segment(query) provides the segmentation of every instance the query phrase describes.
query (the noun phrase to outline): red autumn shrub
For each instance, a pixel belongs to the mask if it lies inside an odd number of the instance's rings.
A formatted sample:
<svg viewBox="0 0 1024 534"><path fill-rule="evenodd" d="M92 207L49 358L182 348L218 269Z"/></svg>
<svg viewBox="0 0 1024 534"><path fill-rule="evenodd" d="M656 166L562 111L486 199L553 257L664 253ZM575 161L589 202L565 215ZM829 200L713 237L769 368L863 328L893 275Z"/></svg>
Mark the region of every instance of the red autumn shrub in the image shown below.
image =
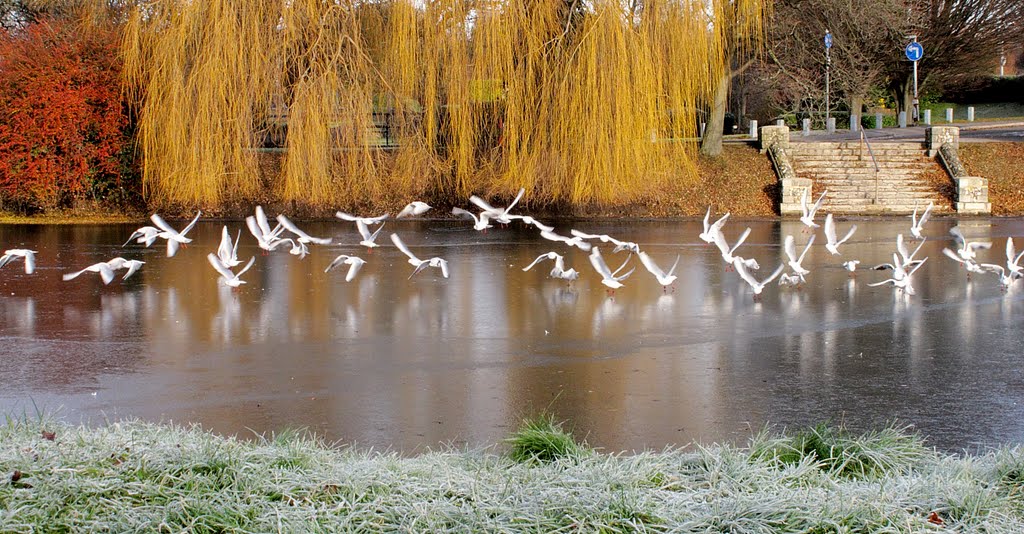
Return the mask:
<svg viewBox="0 0 1024 534"><path fill-rule="evenodd" d="M13 32L0 31L0 195L5 205L22 211L70 205L75 201L119 183L121 175L121 156L128 153L127 116L122 105L120 86L120 64L117 53L118 39L113 30L97 28L81 31L70 21L45 19Z"/></svg>

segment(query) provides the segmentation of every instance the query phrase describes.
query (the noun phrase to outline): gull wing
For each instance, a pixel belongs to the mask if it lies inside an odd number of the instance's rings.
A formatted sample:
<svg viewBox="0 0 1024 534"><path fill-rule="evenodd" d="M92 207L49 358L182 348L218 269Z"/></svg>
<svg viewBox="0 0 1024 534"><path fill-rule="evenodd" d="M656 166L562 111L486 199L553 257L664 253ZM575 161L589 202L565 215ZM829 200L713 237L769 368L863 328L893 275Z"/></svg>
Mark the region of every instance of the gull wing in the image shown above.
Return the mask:
<svg viewBox="0 0 1024 534"><path fill-rule="evenodd" d="M256 221L262 233L267 236L272 235L276 232L270 228L268 219L263 209L260 205L257 205L255 209L255 215Z"/></svg>
<svg viewBox="0 0 1024 534"><path fill-rule="evenodd" d="M571 229L570 233L572 236L587 240L594 239L598 239L604 242L608 242L608 237L610 236L605 235L593 234L589 234L575 229Z"/></svg>
<svg viewBox="0 0 1024 534"><path fill-rule="evenodd" d="M833 214L829 213L826 217L824 223L824 231L828 244L833 245L838 245L837 240L836 229Z"/></svg>
<svg viewBox="0 0 1024 534"><path fill-rule="evenodd" d="M158 215L159 214L153 213L150 218L153 223L161 230L169 233L174 235L179 233Z"/></svg>
<svg viewBox="0 0 1024 534"><path fill-rule="evenodd" d="M989 249L993 246L991 242L970 242L969 245L971 249Z"/></svg>
<svg viewBox="0 0 1024 534"><path fill-rule="evenodd" d="M815 234L812 234L809 239L804 249L799 258L798 263L802 263L805 256L811 247L815 240Z"/></svg>
<svg viewBox="0 0 1024 534"><path fill-rule="evenodd" d="M959 263L965 263L965 260L959 257L957 253L948 248L944 248L942 253Z"/></svg>
<svg viewBox="0 0 1024 534"><path fill-rule="evenodd" d="M479 197L474 195L469 198L469 201L481 209L487 212L496 213L502 211L495 208Z"/></svg>
<svg viewBox="0 0 1024 534"><path fill-rule="evenodd" d="M747 227L743 233L740 236L736 242L732 247L730 251L730 254L734 252L744 242L751 232L751 228Z"/></svg>
<svg viewBox="0 0 1024 534"><path fill-rule="evenodd" d="M1016 257L1016 253L1012 238L1008 236L1006 244L1006 255L1008 264L1013 263Z"/></svg>
<svg viewBox="0 0 1024 534"><path fill-rule="evenodd" d="M209 262L222 277L229 280L236 277L232 271L224 265L222 261L214 253L210 253L206 256Z"/></svg>
<svg viewBox="0 0 1024 534"><path fill-rule="evenodd" d="M989 270L993 272L998 272L1001 276L1005 276L1005 270L1003 266L994 264L982 263L980 266Z"/></svg>
<svg viewBox="0 0 1024 534"><path fill-rule="evenodd" d="M197 214L186 227L179 232L180 236L185 236L195 225L199 219L201 215L201 210Z"/></svg>
<svg viewBox="0 0 1024 534"><path fill-rule="evenodd" d="M710 214L711 206L709 205L707 209L706 213L703 219L703 227L704 233L708 233L710 226Z"/></svg>
<svg viewBox="0 0 1024 534"><path fill-rule="evenodd" d="M589 257L590 262L594 268L603 278L608 279L613 278L611 271L605 262L598 247L594 247Z"/></svg>
<svg viewBox="0 0 1024 534"><path fill-rule="evenodd" d="M372 238L367 224L361 219L356 220L356 225L359 232L363 240L371 240Z"/></svg>
<svg viewBox="0 0 1024 534"><path fill-rule="evenodd" d="M445 279L449 278L448 262L444 259L440 259L439 264L441 271L442 275Z"/></svg>
<svg viewBox="0 0 1024 534"><path fill-rule="evenodd" d="M223 260L231 259L232 249L232 244L230 236L228 232L227 226L222 226L222 237L217 252L217 256Z"/></svg>
<svg viewBox="0 0 1024 534"><path fill-rule="evenodd" d="M414 214L415 207L410 203L405 206L396 216L396 219L405 217Z"/></svg>
<svg viewBox="0 0 1024 534"><path fill-rule="evenodd" d="M280 214L275 218L283 228L300 238L308 240L313 240L310 236L300 229L289 219L284 214Z"/></svg>
<svg viewBox="0 0 1024 534"><path fill-rule="evenodd" d="M532 268L537 264L546 259L554 259L552 256L553 252L548 252L550 253L545 253L540 255L530 264L526 267L521 270L525 271L523 272L528 271Z"/></svg>
<svg viewBox="0 0 1024 534"><path fill-rule="evenodd" d="M629 262L630 258L631 260L632 253L630 253L625 260L616 270L612 272L613 277L617 275ZM622 279L625 277L620 277L622 278L616 278L618 279Z"/></svg>
<svg viewBox="0 0 1024 534"><path fill-rule="evenodd" d="M105 285L109 284L114 278L114 273L110 266L105 263L96 264L96 266L100 275L101 279Z"/></svg>
<svg viewBox="0 0 1024 534"><path fill-rule="evenodd" d="M675 270L677 267L681 257L677 253L677 256L672 266L667 273L668 277L669 276L673 275Z"/></svg>
<svg viewBox="0 0 1024 534"><path fill-rule="evenodd" d="M126 274L122 278L122 280L126 280L141 268L144 262L133 260L127 263L128 266Z"/></svg>
<svg viewBox="0 0 1024 534"><path fill-rule="evenodd" d="M358 218L350 214L341 211L337 211L335 215L340 219L352 222L358 220Z"/></svg>
<svg viewBox="0 0 1024 534"><path fill-rule="evenodd" d="M543 231L539 234L544 238L552 241L561 242L569 242L570 240L564 236L563 236L552 231Z"/></svg>
<svg viewBox="0 0 1024 534"><path fill-rule="evenodd" d="M355 277L359 271L362 267L364 263L363 261L349 261L350 266L346 274L345 279L346 282L351 282Z"/></svg>
<svg viewBox="0 0 1024 534"><path fill-rule="evenodd" d="M781 274L785 268L785 264L780 264L774 272L762 281L763 284L767 285Z"/></svg>
<svg viewBox="0 0 1024 534"><path fill-rule="evenodd" d="M256 258L253 255L247 263L246 266L241 269L238 273L234 275L236 279L237 278L239 277L252 267Z"/></svg>
<svg viewBox="0 0 1024 534"><path fill-rule="evenodd" d="M713 231L721 229L727 221L731 214L731 212L728 212L712 224L711 229Z"/></svg>
<svg viewBox="0 0 1024 534"><path fill-rule="evenodd" d="M173 257L179 249L180 243L173 239L167 239L167 252L166 250L167 257Z"/></svg>
<svg viewBox="0 0 1024 534"><path fill-rule="evenodd" d="M909 252L906 247L902 233L897 235L896 246L898 252L905 262L909 261Z"/></svg>
<svg viewBox="0 0 1024 534"><path fill-rule="evenodd" d="M654 262L646 252L639 252L638 257L647 270L658 278L664 278L666 275L664 271ZM678 255L677 257L677 263L678 261Z"/></svg>
<svg viewBox="0 0 1024 534"><path fill-rule="evenodd" d="M397 248L403 253L411 259L420 262L421 260L414 255L407 247L401 239L396 233L391 233L391 239Z"/></svg>
<svg viewBox="0 0 1024 534"><path fill-rule="evenodd" d="M34 272L36 264L34 251L25 251L24 257L25 265L25 274L31 274Z"/></svg>
<svg viewBox="0 0 1024 534"><path fill-rule="evenodd" d="M960 248L966 248L966 240L959 228L959 226L955 226L949 229L949 233L954 236L957 240Z"/></svg>
<svg viewBox="0 0 1024 534"><path fill-rule="evenodd" d="M377 224L382 222L388 218L390 214L386 213L380 216L374 217L363 217L362 219L368 224Z"/></svg>
<svg viewBox="0 0 1024 534"><path fill-rule="evenodd" d="M845 243L846 241L850 239L858 227L854 224L848 231L844 237L836 243L837 245ZM922 243L923 245L923 240ZM919 247L920 249L920 244Z"/></svg>
<svg viewBox="0 0 1024 534"><path fill-rule="evenodd" d="M807 204L809 187L803 189L801 200L801 208L803 217L808 217L808 208Z"/></svg>
<svg viewBox="0 0 1024 534"><path fill-rule="evenodd" d="M339 265L344 263L351 256L343 254L338 256L325 268L324 273L328 272L333 269Z"/></svg>
<svg viewBox="0 0 1024 534"><path fill-rule="evenodd" d="M246 225L250 232L256 239L262 243L265 243L267 240L257 223L253 216L247 216L245 219Z"/></svg>
<svg viewBox="0 0 1024 534"><path fill-rule="evenodd" d="M906 276L909 277L913 275L927 260L928 258L926 257L914 266L910 271L906 273Z"/></svg>
<svg viewBox="0 0 1024 534"><path fill-rule="evenodd" d="M712 237L713 242L719 249L723 255L728 254L730 249L723 232L719 229L720 230L713 230Z"/></svg>
<svg viewBox="0 0 1024 534"><path fill-rule="evenodd" d="M759 283L748 271L743 261L734 261L733 264L736 272L746 283L752 287L755 287L763 284ZM766 280L765 284L768 282Z"/></svg>
<svg viewBox="0 0 1024 534"><path fill-rule="evenodd" d="M920 228L926 223L930 216L930 214L933 208L933 203L929 201L929 204L920 218L917 222L917 227Z"/></svg>
<svg viewBox="0 0 1024 534"><path fill-rule="evenodd" d="M824 199L827 194L827 188L819 197L810 211L810 216L813 217L816 212L821 208Z"/></svg>
<svg viewBox="0 0 1024 534"><path fill-rule="evenodd" d="M475 221L479 220L478 219L477 215L464 209L453 206L451 214L465 218L469 218Z"/></svg>
<svg viewBox="0 0 1024 534"><path fill-rule="evenodd" d="M795 262L797 261L797 257L795 245L795 238L791 235L787 235L784 241L784 251L790 261Z"/></svg>
<svg viewBox="0 0 1024 534"><path fill-rule="evenodd" d="M521 188L518 192L517 195L511 203L503 210L507 213L509 211L520 201L523 196L525 192L525 188Z"/></svg>
<svg viewBox="0 0 1024 534"><path fill-rule="evenodd" d="M386 223L382 223L373 234L369 236L369 240L371 241L375 241L377 237L381 232L383 229Z"/></svg>

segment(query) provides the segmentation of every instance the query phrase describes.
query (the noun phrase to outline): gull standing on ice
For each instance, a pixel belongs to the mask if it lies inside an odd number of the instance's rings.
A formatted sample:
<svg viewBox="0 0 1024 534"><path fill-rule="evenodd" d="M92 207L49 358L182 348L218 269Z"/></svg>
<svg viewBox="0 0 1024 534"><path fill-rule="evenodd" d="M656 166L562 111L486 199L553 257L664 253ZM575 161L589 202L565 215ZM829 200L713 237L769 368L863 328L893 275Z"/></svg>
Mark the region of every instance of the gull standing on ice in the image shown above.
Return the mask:
<svg viewBox="0 0 1024 534"><path fill-rule="evenodd" d="M434 257L427 260L420 259L412 253L397 234L391 233L391 239L396 247L408 257L408 262L415 267L414 272L408 277L410 279L422 270L428 267L434 267L440 269L443 277L447 279L449 274L447 261L439 257Z"/></svg>
<svg viewBox="0 0 1024 534"><path fill-rule="evenodd" d="M237 273L232 272L228 267L223 264L217 255L210 253L207 256L209 262L222 277L224 284L233 288L237 288L242 284L247 283L238 278L253 266L255 260L255 256L251 257L248 263Z"/></svg>
<svg viewBox="0 0 1024 534"><path fill-rule="evenodd" d="M36 251L25 249L6 249L2 257L0 255L0 268L8 264L16 258L23 258L24 262L24 272L27 274L32 274L35 269L35 257Z"/></svg>
<svg viewBox="0 0 1024 534"><path fill-rule="evenodd" d="M327 267L324 271L325 273L330 271L336 267L345 264L349 266L345 279L346 282L351 282L362 267L366 262L362 259L358 257L343 254L336 257Z"/></svg>
<svg viewBox="0 0 1024 534"><path fill-rule="evenodd" d="M826 249L833 255L839 255L838 246L847 241L853 235L857 228L857 226L853 225L841 240L837 240L836 226L832 215L830 212L826 217L824 224L824 232L827 240Z"/></svg>

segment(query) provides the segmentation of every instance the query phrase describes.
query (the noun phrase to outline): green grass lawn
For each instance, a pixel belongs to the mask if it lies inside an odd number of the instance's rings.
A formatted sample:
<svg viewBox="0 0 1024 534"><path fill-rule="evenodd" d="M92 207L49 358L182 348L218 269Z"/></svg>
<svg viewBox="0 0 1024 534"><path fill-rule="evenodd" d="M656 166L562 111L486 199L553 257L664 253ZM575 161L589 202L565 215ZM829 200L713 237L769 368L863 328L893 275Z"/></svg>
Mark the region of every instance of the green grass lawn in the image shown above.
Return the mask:
<svg viewBox="0 0 1024 534"><path fill-rule="evenodd" d="M46 420L17 420L0 427L0 532L74 531L259 532L379 531L442 532L1024 532L1024 450L1014 447L982 454L955 456L936 452L907 430L893 427L858 436L825 425L788 435L758 434L744 447L716 445L628 454L603 454L575 441L547 416L528 421L502 445L480 450L443 450L415 456L328 446L298 432L250 441L215 436L202 430L136 422L113 423L93 429Z"/></svg>

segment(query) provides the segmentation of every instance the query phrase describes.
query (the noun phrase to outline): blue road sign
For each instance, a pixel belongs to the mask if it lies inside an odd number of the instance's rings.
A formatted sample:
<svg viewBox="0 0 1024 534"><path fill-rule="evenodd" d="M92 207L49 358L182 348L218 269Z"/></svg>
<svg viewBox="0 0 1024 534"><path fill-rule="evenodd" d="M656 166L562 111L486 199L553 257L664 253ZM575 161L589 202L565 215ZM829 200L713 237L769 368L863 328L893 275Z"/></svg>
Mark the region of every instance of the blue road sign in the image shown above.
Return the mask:
<svg viewBox="0 0 1024 534"><path fill-rule="evenodd" d="M830 49L832 47L833 41L832 35L830 32L826 32L825 36L824 37L824 44L826 48L826 49Z"/></svg>
<svg viewBox="0 0 1024 534"><path fill-rule="evenodd" d="M916 61L920 60L923 56L924 52L923 47L920 43L915 41L908 44L905 49L905 53L907 58L911 61Z"/></svg>

